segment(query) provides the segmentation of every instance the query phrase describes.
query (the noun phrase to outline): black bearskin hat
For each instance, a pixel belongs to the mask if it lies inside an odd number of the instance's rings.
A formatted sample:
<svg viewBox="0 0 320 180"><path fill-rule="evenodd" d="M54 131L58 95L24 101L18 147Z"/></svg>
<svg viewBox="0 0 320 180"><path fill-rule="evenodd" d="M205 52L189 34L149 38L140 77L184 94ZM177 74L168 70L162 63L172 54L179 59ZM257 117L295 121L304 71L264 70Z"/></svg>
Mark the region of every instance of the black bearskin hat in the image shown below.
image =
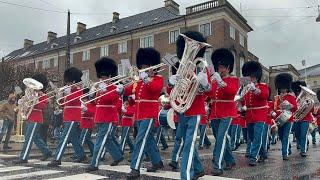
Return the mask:
<svg viewBox="0 0 320 180"><path fill-rule="evenodd" d="M184 51L185 46L185 42L184 37L180 36L178 36L176 43L176 50L177 56L180 60L181 59ZM200 32L194 31L188 31L184 33L183 34L190 38L199 42L206 42L206 40ZM205 52L206 48L202 48L198 53L196 57L203 57Z"/></svg>
<svg viewBox="0 0 320 180"><path fill-rule="evenodd" d="M78 69L74 67L70 67L72 68L67 68L69 69L65 70L64 75L64 82L67 83L77 83L81 81L81 78L83 74L82 71L81 71Z"/></svg>
<svg viewBox="0 0 320 180"><path fill-rule="evenodd" d="M101 78L102 76L109 77L109 76L113 77L117 75L118 73L118 68L116 62L112 59L106 57L102 57L97 61L95 63L96 73L98 78Z"/></svg>
<svg viewBox="0 0 320 180"><path fill-rule="evenodd" d="M320 101L320 90L317 90L316 94L317 96L318 101Z"/></svg>
<svg viewBox="0 0 320 180"><path fill-rule="evenodd" d="M234 62L234 57L230 50L223 48L221 48L216 50L212 53L211 58L214 68L217 73L218 69L218 66L221 65L228 67L229 67L229 72L230 74L233 70Z"/></svg>
<svg viewBox="0 0 320 180"><path fill-rule="evenodd" d="M138 68L141 69L142 65L145 65L152 66L160 64L160 53L156 50L154 48L150 48L151 47L147 48L139 48L136 55L136 63Z"/></svg>
<svg viewBox="0 0 320 180"><path fill-rule="evenodd" d="M42 91L45 91L47 88L48 84L48 80L44 74L36 74L32 76L32 79L34 79L43 84L43 88Z"/></svg>
<svg viewBox="0 0 320 180"><path fill-rule="evenodd" d="M274 83L276 88L276 89L280 90L281 89L288 89L290 92L291 86L291 82L292 84L293 79L292 75L288 73L281 73L279 74L275 77Z"/></svg>
<svg viewBox="0 0 320 180"><path fill-rule="evenodd" d="M242 74L244 77L249 76L253 76L257 78L257 82L260 82L261 81L262 73L262 67L260 63L256 61L248 61L246 62L245 62L242 68Z"/></svg>
<svg viewBox="0 0 320 180"><path fill-rule="evenodd" d="M297 97L300 93L301 91L301 89L300 84L302 86L306 86L306 82L304 81L294 81L293 83L292 81L291 88L292 90Z"/></svg>

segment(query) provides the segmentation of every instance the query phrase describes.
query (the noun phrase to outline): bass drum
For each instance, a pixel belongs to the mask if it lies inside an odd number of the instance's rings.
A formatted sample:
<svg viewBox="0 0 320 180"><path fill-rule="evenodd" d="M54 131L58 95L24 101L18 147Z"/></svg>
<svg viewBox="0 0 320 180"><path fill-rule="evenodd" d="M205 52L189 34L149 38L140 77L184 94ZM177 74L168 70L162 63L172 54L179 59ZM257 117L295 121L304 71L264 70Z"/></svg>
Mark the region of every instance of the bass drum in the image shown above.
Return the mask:
<svg viewBox="0 0 320 180"><path fill-rule="evenodd" d="M161 126L165 127L169 127L173 129L177 128L175 127L174 118L174 110L172 108L168 110L162 109L161 109L158 116L159 120Z"/></svg>

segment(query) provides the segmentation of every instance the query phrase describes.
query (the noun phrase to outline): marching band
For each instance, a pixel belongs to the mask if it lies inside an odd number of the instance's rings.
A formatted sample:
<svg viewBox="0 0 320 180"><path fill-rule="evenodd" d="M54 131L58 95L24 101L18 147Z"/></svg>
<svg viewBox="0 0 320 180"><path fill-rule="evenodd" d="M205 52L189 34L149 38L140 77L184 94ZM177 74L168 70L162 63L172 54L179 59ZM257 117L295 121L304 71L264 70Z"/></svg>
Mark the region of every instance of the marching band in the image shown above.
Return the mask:
<svg viewBox="0 0 320 180"><path fill-rule="evenodd" d="M147 168L147 172L155 172L164 168L164 163L157 145L154 134L154 129L159 127L159 116L161 109L167 110L172 108L173 116L167 116L168 124L176 128L174 132L175 138L169 165L174 172L180 169L180 179L197 179L205 175L204 169L198 152L205 147L209 149L212 143L206 135L207 128L210 124L215 141L212 153L212 174L218 176L236 166L236 159L232 152L241 145L241 133L247 145L246 154L249 166L256 166L268 158L268 148L274 135L278 134L281 144L281 148L283 160L288 160L292 152L289 136L292 131L297 141L297 146L300 150L301 157L307 157L308 132L313 133L316 126L320 124L320 107L315 105L315 98L320 99L320 90L316 93L309 89L304 81L294 81L289 73L281 73L276 76L274 83L277 92L275 97L271 98L269 85L261 82L263 74L261 64L255 61L246 61L242 67L242 77L238 78L232 74L235 62L234 57L230 50L222 48L215 50L211 56L214 72L210 71L204 56L206 49L211 47L201 33L194 31L187 31L178 37L176 45L178 62L171 64L171 73L166 84L163 77L160 73L167 64L161 63L159 52L153 48L140 48L136 55L136 67L133 66L128 74L118 76L118 67L115 60L105 57L101 58L94 63L98 80L88 89L81 80L82 72L78 69L73 67L66 70L64 74L64 87L55 90L59 105L63 106L63 131L54 155L48 148L39 135L38 127L43 121L43 110L47 105L49 94L44 94L49 82L43 74L38 74L23 82L28 86L24 97L33 98L31 102L19 101L19 106L29 107L24 114L27 121L24 144L19 159L14 161L15 164L28 163L28 158L33 142L39 148L43 155L42 161L53 158L48 167L55 167L60 165L67 144L71 142L74 149L74 162L82 162L87 159L84 149L85 143L90 150L91 164L86 168L86 172L97 171L102 158L109 152L113 160L110 166L116 166L124 160L127 144L131 152L130 169L127 179L139 179L141 166L145 156L150 158L152 166ZM122 126L121 137L118 141L115 135L118 126ZM95 142L90 137L96 126L97 130ZM200 136L198 147L196 142L199 134ZM135 137L130 136L134 130ZM160 98L160 94L166 94Z"/></svg>

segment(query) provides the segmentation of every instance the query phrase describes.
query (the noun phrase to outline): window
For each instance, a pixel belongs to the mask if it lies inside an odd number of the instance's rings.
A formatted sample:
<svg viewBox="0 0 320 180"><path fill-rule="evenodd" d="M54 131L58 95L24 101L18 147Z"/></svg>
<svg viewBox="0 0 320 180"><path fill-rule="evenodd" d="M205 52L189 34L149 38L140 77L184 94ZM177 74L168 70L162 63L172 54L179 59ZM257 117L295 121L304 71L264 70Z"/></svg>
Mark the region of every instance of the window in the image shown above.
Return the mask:
<svg viewBox="0 0 320 180"><path fill-rule="evenodd" d="M38 66L41 61L37 61L33 62L35 63L35 69L38 69Z"/></svg>
<svg viewBox="0 0 320 180"><path fill-rule="evenodd" d="M127 51L127 41L122 42L118 43L118 52L119 54L124 53L128 52Z"/></svg>
<svg viewBox="0 0 320 180"><path fill-rule="evenodd" d="M84 50L83 52L82 61L86 61L90 59L90 50Z"/></svg>
<svg viewBox="0 0 320 180"><path fill-rule="evenodd" d="M240 77L242 77L242 66L243 66L245 61L244 58L245 57L240 57L240 64L239 69L240 73Z"/></svg>
<svg viewBox="0 0 320 180"><path fill-rule="evenodd" d="M231 73L232 75L236 75L236 56L235 51L231 51L234 57L234 62L233 71Z"/></svg>
<svg viewBox="0 0 320 180"><path fill-rule="evenodd" d="M206 37L211 35L211 23L204 23L206 24L200 24L199 26L199 30L201 34L202 32L203 36L205 36Z"/></svg>
<svg viewBox="0 0 320 180"><path fill-rule="evenodd" d="M179 29L175 30L169 31L169 43L172 44L170 43L175 43L180 33L180 30Z"/></svg>
<svg viewBox="0 0 320 180"><path fill-rule="evenodd" d="M70 64L73 64L73 53L70 53Z"/></svg>
<svg viewBox="0 0 320 180"><path fill-rule="evenodd" d="M43 60L42 65L42 69L49 69L50 67L50 59L45 59L47 60Z"/></svg>
<svg viewBox="0 0 320 180"><path fill-rule="evenodd" d="M235 28L231 25L229 26L230 30L230 37L235 40Z"/></svg>
<svg viewBox="0 0 320 180"><path fill-rule="evenodd" d="M108 56L108 54L109 46L107 45L103 46L102 45L100 53L100 57Z"/></svg>
<svg viewBox="0 0 320 180"><path fill-rule="evenodd" d="M140 46L141 48L152 47L154 46L154 40L152 34L151 36L147 36L142 38L140 38Z"/></svg>
<svg viewBox="0 0 320 180"><path fill-rule="evenodd" d="M245 39L244 35L243 35L240 33L239 32L239 37L240 45L244 47L245 43Z"/></svg>
<svg viewBox="0 0 320 180"><path fill-rule="evenodd" d="M54 58L54 67L57 67L58 65L58 57Z"/></svg>
<svg viewBox="0 0 320 180"><path fill-rule="evenodd" d="M82 81L84 82L88 82L90 77L89 76L89 70L83 70L82 72L83 74L81 78Z"/></svg>

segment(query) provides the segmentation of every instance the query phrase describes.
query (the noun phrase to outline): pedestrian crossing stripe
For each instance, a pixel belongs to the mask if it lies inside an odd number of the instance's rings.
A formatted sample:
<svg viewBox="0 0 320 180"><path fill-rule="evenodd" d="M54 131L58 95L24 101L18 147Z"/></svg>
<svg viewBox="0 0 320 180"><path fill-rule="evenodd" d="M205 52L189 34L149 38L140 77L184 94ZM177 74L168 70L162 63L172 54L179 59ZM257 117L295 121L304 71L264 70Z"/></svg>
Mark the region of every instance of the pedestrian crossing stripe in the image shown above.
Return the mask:
<svg viewBox="0 0 320 180"><path fill-rule="evenodd" d="M78 167L83 167L88 165L86 164L81 163L67 162L61 162L60 168L61 167L68 168L77 166ZM33 159L28 161L30 163L32 163L38 165L46 165L51 162L49 161L41 161L37 159Z"/></svg>
<svg viewBox="0 0 320 180"><path fill-rule="evenodd" d="M16 171L30 169L33 167L16 166L12 166L10 167L0 167L0 173L7 172Z"/></svg>
<svg viewBox="0 0 320 180"><path fill-rule="evenodd" d="M26 173L13 175L3 176L0 178L3 180L11 180L21 178L27 178L41 176L46 175L50 175L60 173L64 171L50 170L44 170L42 171L30 172Z"/></svg>
<svg viewBox="0 0 320 180"><path fill-rule="evenodd" d="M68 176L56 178L48 179L51 180L77 180L81 179L90 180L94 180L105 179L108 177L93 174L85 173L81 174L80 174Z"/></svg>

